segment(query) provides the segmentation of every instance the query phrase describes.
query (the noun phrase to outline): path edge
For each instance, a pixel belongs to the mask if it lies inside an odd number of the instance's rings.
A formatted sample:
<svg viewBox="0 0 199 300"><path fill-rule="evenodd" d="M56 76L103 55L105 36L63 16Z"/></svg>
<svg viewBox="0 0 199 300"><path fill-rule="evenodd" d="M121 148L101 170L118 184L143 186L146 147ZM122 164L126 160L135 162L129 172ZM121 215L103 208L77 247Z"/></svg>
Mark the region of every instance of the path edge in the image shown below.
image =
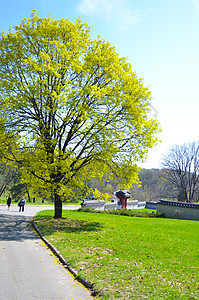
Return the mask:
<svg viewBox="0 0 199 300"><path fill-rule="evenodd" d="M31 224L33 228L39 236L40 238L47 246L59 260L64 267L65 268L73 275L75 279L88 289L90 290L93 296L97 294L96 293L94 290L94 284L93 284L86 280L78 274L78 271L70 266L65 259L61 254L58 249L49 242L42 234L40 230L37 226L35 222L36 215L32 218L31 223Z"/></svg>

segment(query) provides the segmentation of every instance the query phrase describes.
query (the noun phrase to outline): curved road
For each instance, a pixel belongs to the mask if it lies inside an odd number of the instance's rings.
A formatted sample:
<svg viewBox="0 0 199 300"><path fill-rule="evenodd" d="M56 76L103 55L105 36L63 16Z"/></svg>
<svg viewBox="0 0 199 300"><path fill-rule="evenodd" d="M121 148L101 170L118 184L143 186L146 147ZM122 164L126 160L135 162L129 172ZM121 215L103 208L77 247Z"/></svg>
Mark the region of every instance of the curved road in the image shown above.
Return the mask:
<svg viewBox="0 0 199 300"><path fill-rule="evenodd" d="M7 211L7 205L0 205L0 299L7 300L28 300L34 299L45 300L49 299L56 300L60 299L82 300L93 299L90 294L89 291L76 281L72 275L63 267L31 228L30 226L30 222L33 216L39 211L46 209L52 209L54 206L25 206L25 212L19 213L17 205L11 205L10 211ZM65 206L69 209L78 208L73 206Z"/></svg>

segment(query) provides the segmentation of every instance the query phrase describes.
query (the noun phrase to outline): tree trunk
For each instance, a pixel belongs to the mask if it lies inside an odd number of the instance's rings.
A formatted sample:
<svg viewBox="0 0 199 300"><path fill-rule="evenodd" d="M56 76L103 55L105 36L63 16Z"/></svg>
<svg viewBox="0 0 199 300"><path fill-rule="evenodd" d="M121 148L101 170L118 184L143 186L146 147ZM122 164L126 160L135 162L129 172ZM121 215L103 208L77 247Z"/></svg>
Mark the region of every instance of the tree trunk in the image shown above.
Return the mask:
<svg viewBox="0 0 199 300"><path fill-rule="evenodd" d="M2 184L1 188L0 189L0 196L3 196L1 195L5 192L6 186L6 185Z"/></svg>
<svg viewBox="0 0 199 300"><path fill-rule="evenodd" d="M26 186L26 189L28 197L28 202L31 203L31 200L29 192Z"/></svg>
<svg viewBox="0 0 199 300"><path fill-rule="evenodd" d="M62 201L59 195L55 193L55 198L54 202L55 212L54 218L62 218Z"/></svg>

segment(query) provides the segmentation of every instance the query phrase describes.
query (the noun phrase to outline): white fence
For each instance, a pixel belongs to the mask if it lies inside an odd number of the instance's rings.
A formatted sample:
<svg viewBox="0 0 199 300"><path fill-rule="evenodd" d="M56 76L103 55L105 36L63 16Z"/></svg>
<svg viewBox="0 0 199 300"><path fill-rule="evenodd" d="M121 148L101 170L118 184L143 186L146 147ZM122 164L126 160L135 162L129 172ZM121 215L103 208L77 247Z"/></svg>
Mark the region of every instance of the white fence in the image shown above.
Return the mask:
<svg viewBox="0 0 199 300"><path fill-rule="evenodd" d="M81 207L85 209L86 208L92 208L96 210L104 210L117 209L121 209L122 205L117 203L119 202L118 201L107 203L105 201L101 200L87 200L89 201L84 201L81 205ZM131 200L127 201L127 209L136 209L145 208L146 202L140 202L137 200Z"/></svg>

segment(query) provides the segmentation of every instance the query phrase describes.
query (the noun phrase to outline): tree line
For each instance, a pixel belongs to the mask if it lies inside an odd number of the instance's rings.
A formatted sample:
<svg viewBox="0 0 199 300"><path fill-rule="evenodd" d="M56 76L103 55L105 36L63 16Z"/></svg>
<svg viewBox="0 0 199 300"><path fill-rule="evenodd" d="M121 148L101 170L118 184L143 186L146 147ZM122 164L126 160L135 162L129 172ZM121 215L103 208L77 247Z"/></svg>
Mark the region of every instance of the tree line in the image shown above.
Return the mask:
<svg viewBox="0 0 199 300"><path fill-rule="evenodd" d="M140 169L138 176L141 184L134 184L130 189L133 198L142 201L156 201L163 199L185 202L199 202L199 142L189 142L182 145L173 145L164 156L161 163L162 167L161 169ZM104 185L99 185L101 184L94 180L93 185L98 187L101 192L106 192L111 194L119 188L115 183L109 182Z"/></svg>
<svg viewBox="0 0 199 300"><path fill-rule="evenodd" d="M177 145L173 146L169 151L169 153L164 156L162 163L163 169L141 169L138 174L140 184L134 184L130 187L130 191L132 194L132 198L142 201L156 201L163 199L187 202L199 202L199 143L195 142L191 143L187 143L181 146ZM5 190L12 192L15 197L21 192L27 193L29 196L29 191L27 186L21 183L20 176L20 172L16 169L9 166L2 162L0 166L0 197ZM99 193L113 195L115 191L119 189L120 187L118 183L107 179L107 176L104 176L104 184L96 178L86 181L87 189L75 188L75 195L71 196L64 200L65 201L77 202L78 201L86 198L86 191L88 189L92 190L96 189L101 192ZM31 201L30 196L28 201Z"/></svg>

